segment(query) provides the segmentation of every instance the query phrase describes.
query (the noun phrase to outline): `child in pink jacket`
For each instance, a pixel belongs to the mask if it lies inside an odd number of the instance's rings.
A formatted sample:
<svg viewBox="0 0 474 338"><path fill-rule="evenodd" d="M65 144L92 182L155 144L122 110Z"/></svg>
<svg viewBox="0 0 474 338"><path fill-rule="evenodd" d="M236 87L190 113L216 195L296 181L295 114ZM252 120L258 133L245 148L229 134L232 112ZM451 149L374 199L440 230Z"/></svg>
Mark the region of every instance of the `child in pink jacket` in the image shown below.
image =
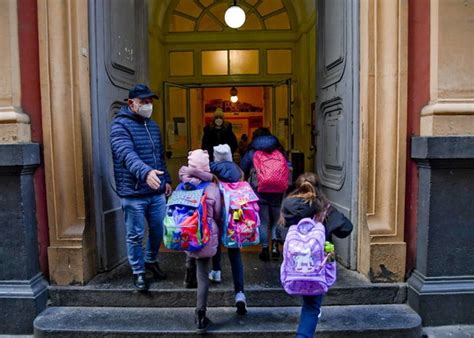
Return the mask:
<svg viewBox="0 0 474 338"><path fill-rule="evenodd" d="M181 167L179 171L179 177L181 182L197 185L204 182L210 182L205 189L208 223L211 229L211 238L204 248L196 252L186 252L186 272L184 284L188 288L197 287L197 304L195 314L195 322L198 333L204 333L208 328L210 321L206 316L206 312L209 284L209 265L211 257L216 253L218 242L219 228L221 225L221 216L222 212L220 191L217 185L213 180L213 176L210 171L209 162L209 156L207 152L199 149L189 152L188 159L188 166Z"/></svg>

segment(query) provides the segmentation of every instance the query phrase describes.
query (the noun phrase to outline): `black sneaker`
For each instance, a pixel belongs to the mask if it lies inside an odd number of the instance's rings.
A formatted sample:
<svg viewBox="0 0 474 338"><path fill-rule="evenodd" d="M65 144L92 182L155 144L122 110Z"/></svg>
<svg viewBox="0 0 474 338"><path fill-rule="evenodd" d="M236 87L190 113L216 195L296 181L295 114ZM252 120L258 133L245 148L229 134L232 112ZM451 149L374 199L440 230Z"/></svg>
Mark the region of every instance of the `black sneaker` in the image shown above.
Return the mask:
<svg viewBox="0 0 474 338"><path fill-rule="evenodd" d="M195 312L195 321L196 329L197 333L202 334L206 333L207 330L210 324L210 320L206 317L206 310L200 310L196 309Z"/></svg>
<svg viewBox="0 0 474 338"><path fill-rule="evenodd" d="M259 255L260 260L264 261L265 262L266 262L270 261L270 257L269 250L268 248L262 248L262 250L260 254Z"/></svg>
<svg viewBox="0 0 474 338"><path fill-rule="evenodd" d="M148 289L148 285L145 277L145 273L140 273L138 274L133 274L134 284L135 288L139 291L142 292L146 292Z"/></svg>
<svg viewBox="0 0 474 338"><path fill-rule="evenodd" d="M272 259L279 259L280 257L280 253L278 243L275 239L272 243L272 247L271 254Z"/></svg>
<svg viewBox="0 0 474 338"><path fill-rule="evenodd" d="M163 280L167 278L167 277L166 273L163 272L159 266L158 262L151 263L145 262L145 269L153 274L153 277L158 280Z"/></svg>

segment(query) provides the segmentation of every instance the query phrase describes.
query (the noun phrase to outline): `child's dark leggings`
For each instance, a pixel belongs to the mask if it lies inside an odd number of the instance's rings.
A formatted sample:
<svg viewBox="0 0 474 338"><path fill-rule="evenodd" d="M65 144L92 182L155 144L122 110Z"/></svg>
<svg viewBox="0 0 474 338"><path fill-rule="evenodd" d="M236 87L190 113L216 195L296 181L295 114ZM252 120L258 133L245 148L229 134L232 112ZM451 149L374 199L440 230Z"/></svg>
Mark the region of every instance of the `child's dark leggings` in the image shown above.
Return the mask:
<svg viewBox="0 0 474 338"><path fill-rule="evenodd" d="M209 266L210 258L192 258L186 255L186 268L196 268L197 278L197 303L196 308L199 310L206 310L207 306L207 302L209 287Z"/></svg>
<svg viewBox="0 0 474 338"><path fill-rule="evenodd" d="M234 287L235 293L242 292L244 291L243 267L240 250L239 248L228 248L228 254L231 265ZM212 259L212 270L217 271L221 271L221 245L218 245L217 251L215 255Z"/></svg>

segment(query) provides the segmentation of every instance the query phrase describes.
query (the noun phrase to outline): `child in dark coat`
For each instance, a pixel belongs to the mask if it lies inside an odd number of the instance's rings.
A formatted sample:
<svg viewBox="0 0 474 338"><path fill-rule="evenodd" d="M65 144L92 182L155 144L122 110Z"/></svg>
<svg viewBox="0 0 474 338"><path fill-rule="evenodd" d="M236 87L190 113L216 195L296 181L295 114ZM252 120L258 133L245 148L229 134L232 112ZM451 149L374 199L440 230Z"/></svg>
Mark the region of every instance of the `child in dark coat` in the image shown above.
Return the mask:
<svg viewBox="0 0 474 338"><path fill-rule="evenodd" d="M320 222L325 226L326 234L326 239L329 240L333 234L340 238L348 237L352 230L352 224L340 213L332 207L331 207L322 190L319 178L315 173L304 173L298 177L295 184L296 189L285 198L282 204L280 223L286 228L298 223L302 218L314 218ZM303 296L303 304L296 336L297 338L310 337L314 337L314 335L318 321L321 315L320 309L323 296L319 295L316 296ZM342 215L342 217L337 216Z"/></svg>

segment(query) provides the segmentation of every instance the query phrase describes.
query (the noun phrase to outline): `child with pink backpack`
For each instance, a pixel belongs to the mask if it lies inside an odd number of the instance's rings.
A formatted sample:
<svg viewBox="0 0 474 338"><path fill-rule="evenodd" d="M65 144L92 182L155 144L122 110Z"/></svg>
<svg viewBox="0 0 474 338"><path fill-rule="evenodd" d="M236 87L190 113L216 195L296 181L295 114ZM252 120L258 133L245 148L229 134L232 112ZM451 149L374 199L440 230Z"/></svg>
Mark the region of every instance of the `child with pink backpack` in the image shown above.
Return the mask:
<svg viewBox="0 0 474 338"><path fill-rule="evenodd" d="M198 333L205 333L210 323L206 315L207 301L209 286L209 281L208 276L210 259L215 255L217 249L222 210L221 203L221 195L218 186L213 180L213 176L210 170L208 152L200 149L189 152L188 158L188 166L181 167L179 171L179 176L181 183L173 194L180 191L188 189L192 190L203 191L202 199L206 202L199 207L202 211L203 222L209 230L210 237L202 248L196 251L185 251L186 255L186 266L185 287L196 287L197 281L197 304L195 312L195 322ZM201 239L200 238L190 243L202 243ZM174 209L173 212L180 216L178 210ZM189 199L189 195L182 194L185 198ZM183 214L182 218L188 217ZM165 221L165 231L167 230ZM176 236L182 235L182 232ZM174 241L172 237L170 241Z"/></svg>
<svg viewBox="0 0 474 338"><path fill-rule="evenodd" d="M263 261L269 261L270 257L268 233L271 232L272 247L271 256L274 260L280 257L279 245L282 241L279 233L277 224L280 214L280 208L283 197L288 187L290 172L289 168L290 164L286 156L283 148L277 138L271 134L268 128L259 128L254 131L252 141L247 152L241 160L240 165L253 189L259 198L260 216L260 241L262 249L259 258Z"/></svg>
<svg viewBox="0 0 474 338"><path fill-rule="evenodd" d="M258 210L257 197L248 183L243 181L243 173L239 166L233 161L230 147L226 144L222 144L214 147L214 162L211 163L211 171L220 181L219 185L223 196L223 219L221 231L220 242L216 255L212 258L212 269L208 276L210 280L217 283L221 282L221 242L226 246L231 266L235 295L235 304L238 315L243 315L247 313L246 304L246 298L244 292L244 276L240 248L252 244L258 244L259 237L258 228ZM242 226L244 219L250 226ZM236 204L240 200L243 202Z"/></svg>

